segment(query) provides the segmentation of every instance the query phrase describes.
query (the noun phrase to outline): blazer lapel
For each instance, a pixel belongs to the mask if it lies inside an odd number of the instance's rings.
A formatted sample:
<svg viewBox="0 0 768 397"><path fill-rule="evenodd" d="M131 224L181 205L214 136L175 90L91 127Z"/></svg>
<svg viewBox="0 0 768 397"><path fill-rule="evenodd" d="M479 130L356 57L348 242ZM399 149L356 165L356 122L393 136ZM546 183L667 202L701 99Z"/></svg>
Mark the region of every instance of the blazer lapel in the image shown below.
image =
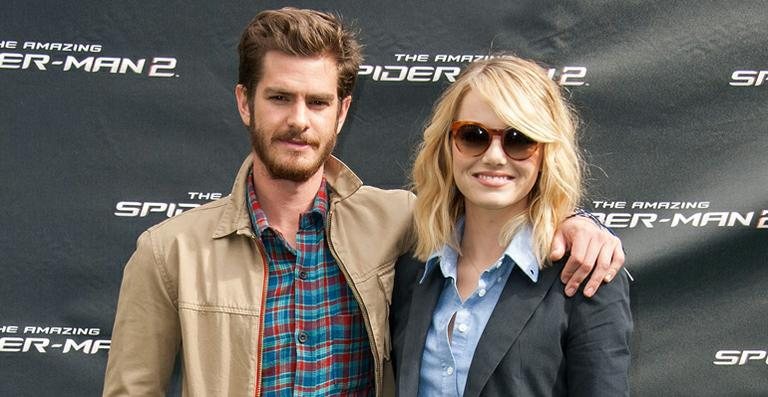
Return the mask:
<svg viewBox="0 0 768 397"><path fill-rule="evenodd" d="M485 328L474 354L464 392L464 397L479 396L482 390L496 368L515 342L528 321L553 284L562 269L562 263L556 263L540 272L538 281L534 283L516 268L512 272Z"/></svg>
<svg viewBox="0 0 768 397"><path fill-rule="evenodd" d="M433 269L422 285L416 284L412 295L404 344L402 363L398 372L397 388L399 396L414 396L418 394L418 384L423 348L432 318L432 314L435 308L442 290L444 282L440 269Z"/></svg>

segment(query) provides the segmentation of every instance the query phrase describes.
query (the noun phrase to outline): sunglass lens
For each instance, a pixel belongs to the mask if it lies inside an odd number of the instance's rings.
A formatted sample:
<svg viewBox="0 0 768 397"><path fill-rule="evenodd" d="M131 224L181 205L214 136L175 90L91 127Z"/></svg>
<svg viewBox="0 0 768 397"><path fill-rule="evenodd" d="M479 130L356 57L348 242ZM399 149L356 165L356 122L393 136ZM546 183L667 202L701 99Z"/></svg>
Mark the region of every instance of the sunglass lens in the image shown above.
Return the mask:
<svg viewBox="0 0 768 397"><path fill-rule="evenodd" d="M485 151L491 138L490 134L485 130L479 126L473 125L464 125L459 128L456 135L457 145L461 152L474 156L479 154Z"/></svg>
<svg viewBox="0 0 768 397"><path fill-rule="evenodd" d="M529 158L532 155L536 148L536 142L520 132L515 130L508 130L504 136L504 144L503 146L505 151L509 157L520 160Z"/></svg>

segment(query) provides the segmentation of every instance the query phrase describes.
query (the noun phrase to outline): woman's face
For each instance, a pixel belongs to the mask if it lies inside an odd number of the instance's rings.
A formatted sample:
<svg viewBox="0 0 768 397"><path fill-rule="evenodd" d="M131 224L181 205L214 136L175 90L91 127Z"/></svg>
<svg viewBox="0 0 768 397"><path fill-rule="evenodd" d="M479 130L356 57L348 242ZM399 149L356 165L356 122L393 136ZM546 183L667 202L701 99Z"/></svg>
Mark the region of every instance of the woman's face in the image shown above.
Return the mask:
<svg viewBox="0 0 768 397"><path fill-rule="evenodd" d="M453 169L455 184L465 199L465 209L468 213L478 210L487 210L503 213L504 217L516 215L528 207L528 195L536 183L541 162L541 144L532 156L524 160L514 160L507 156L502 148L501 137L495 136L486 152L474 157L460 152L452 141ZM462 99L455 120L478 122L491 129L504 129L509 128L494 112L481 96L470 90Z"/></svg>

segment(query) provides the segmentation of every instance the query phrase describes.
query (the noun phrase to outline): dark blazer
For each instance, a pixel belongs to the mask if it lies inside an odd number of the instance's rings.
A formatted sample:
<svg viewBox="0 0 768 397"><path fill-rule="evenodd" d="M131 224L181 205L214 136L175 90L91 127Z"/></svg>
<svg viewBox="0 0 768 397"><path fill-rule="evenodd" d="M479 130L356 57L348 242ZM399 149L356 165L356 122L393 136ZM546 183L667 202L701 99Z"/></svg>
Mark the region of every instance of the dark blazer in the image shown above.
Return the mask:
<svg viewBox="0 0 768 397"><path fill-rule="evenodd" d="M563 260L541 271L535 284L517 267L512 271L476 349L469 371L463 396L629 396L628 374L630 362L629 342L633 325L630 311L628 278L623 272L610 283L602 285L593 299L585 298L581 292L571 298L565 297L559 276L564 264ZM403 256L397 264L390 318L393 348L392 356L396 379L396 389L399 396L417 396L422 353L433 312L444 284L444 279L439 269L434 269L423 284L417 284L423 273L424 263Z"/></svg>

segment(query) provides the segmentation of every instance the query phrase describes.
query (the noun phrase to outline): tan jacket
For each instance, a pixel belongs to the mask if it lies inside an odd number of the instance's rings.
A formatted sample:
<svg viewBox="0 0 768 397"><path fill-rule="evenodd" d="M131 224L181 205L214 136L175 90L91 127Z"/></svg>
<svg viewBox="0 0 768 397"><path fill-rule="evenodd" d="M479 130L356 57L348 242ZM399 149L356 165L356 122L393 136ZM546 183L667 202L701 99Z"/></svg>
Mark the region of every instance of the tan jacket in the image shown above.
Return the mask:
<svg viewBox="0 0 768 397"><path fill-rule="evenodd" d="M249 156L240 168L230 196L188 211L150 228L139 237L136 250L124 270L105 379L103 396L165 396L177 353L182 354L182 388L184 396L259 396L261 351L262 314L266 291L265 258L261 242L255 238L246 206L246 179L252 160ZM325 176L333 190L326 229L328 246L345 276L362 310L374 359L377 396L392 395L393 380L390 359L390 341L388 315L396 259L410 248L413 194L402 190L383 190L366 186L339 160L332 158L325 165Z"/></svg>

